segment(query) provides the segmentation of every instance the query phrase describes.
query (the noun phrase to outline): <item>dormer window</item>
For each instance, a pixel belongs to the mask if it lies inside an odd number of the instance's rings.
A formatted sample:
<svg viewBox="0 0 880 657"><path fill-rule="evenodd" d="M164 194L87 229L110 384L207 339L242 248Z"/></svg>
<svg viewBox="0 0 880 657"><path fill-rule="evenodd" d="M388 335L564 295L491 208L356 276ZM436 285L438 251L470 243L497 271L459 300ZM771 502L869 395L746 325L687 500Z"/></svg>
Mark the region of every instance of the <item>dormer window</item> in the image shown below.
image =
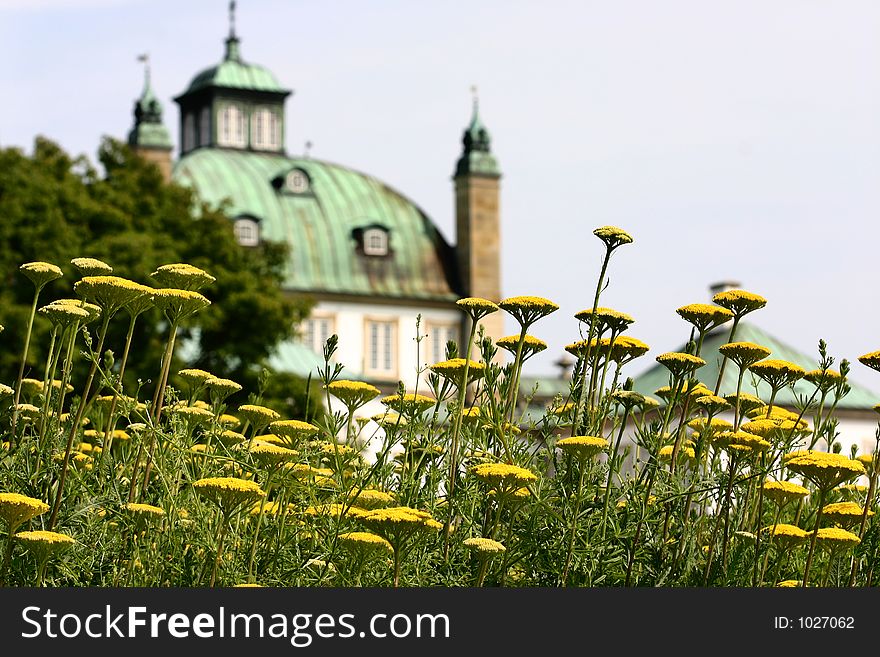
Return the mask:
<svg viewBox="0 0 880 657"><path fill-rule="evenodd" d="M307 193L310 188L310 183L308 175L301 169L293 169L285 176L285 184L287 191L297 194Z"/></svg>
<svg viewBox="0 0 880 657"><path fill-rule="evenodd" d="M377 227L373 227L364 231L363 236L363 251L366 256L386 256L388 253L388 233L385 229Z"/></svg>
<svg viewBox="0 0 880 657"><path fill-rule="evenodd" d="M259 245L260 237L259 222L253 217L244 216L234 219L234 234L236 239L241 246L252 247Z"/></svg>

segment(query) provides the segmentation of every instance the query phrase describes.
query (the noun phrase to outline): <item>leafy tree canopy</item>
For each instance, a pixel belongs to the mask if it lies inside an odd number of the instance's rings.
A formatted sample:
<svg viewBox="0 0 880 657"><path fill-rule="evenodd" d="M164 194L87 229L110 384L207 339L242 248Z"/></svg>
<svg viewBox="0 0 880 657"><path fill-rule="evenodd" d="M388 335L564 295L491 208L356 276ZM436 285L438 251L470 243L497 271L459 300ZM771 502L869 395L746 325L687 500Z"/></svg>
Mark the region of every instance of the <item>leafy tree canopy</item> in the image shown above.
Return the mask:
<svg viewBox="0 0 880 657"><path fill-rule="evenodd" d="M165 184L157 168L134 154L125 144L105 137L97 154L103 174L84 156L72 157L51 141L38 136L31 157L16 148L0 149L0 323L7 329L0 336L0 380L12 384L17 372L34 287L17 270L22 263L41 259L61 266L66 276L48 285L41 296L40 306L56 298L75 296L71 288L80 275L69 262L76 257L95 257L113 266L113 274L154 286L148 275L162 264L185 262L205 269L218 280L202 291L213 303L184 324L185 349L179 350L185 357L171 371L187 366L201 368L243 384L246 389L230 402L246 403L246 393L257 389L259 375L274 345L291 335L295 327L308 313L313 301L304 297L293 297L281 290L287 245L264 242L254 248L242 248L234 238L231 219L220 209L201 204L192 191L175 183ZM137 380L156 380L168 327L160 312L154 308L139 319L126 373L126 390L137 385ZM41 379L49 337L50 323L37 315L26 373ZM107 346L118 354L123 347L127 320L112 321Z"/></svg>

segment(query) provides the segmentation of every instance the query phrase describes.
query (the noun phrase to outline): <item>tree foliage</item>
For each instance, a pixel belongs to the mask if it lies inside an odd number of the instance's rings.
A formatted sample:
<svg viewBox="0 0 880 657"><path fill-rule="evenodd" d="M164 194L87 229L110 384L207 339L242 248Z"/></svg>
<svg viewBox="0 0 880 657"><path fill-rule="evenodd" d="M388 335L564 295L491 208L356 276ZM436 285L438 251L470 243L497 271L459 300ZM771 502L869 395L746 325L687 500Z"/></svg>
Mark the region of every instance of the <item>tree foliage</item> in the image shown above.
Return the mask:
<svg viewBox="0 0 880 657"><path fill-rule="evenodd" d="M276 343L291 336L296 325L307 315L312 303L307 297L294 297L281 290L287 245L265 242L254 248L242 248L233 237L232 223L223 209L201 204L189 188L164 182L157 168L134 154L126 145L105 137L97 153L102 172L84 156L72 157L48 139L37 137L32 156L14 148L0 149L0 289L0 322L6 329L0 339L8 347L0 351L0 381L13 382L17 371L33 289L24 283L18 269L22 263L41 259L61 266L66 276L45 288L40 305L56 298L73 297L72 285L80 277L69 261L76 257L95 257L109 263L117 275L151 285L149 274L162 264L185 262L205 269L218 280L203 292L214 302L187 323L184 330L186 364L241 382L247 391L256 389L260 372ZM157 377L167 326L158 310L151 310L138 321L133 350L126 373L127 387ZM49 332L48 321L36 319L27 370L39 379L43 364L36 362L37 354L44 354ZM114 351L122 350L126 321L112 322L108 345Z"/></svg>

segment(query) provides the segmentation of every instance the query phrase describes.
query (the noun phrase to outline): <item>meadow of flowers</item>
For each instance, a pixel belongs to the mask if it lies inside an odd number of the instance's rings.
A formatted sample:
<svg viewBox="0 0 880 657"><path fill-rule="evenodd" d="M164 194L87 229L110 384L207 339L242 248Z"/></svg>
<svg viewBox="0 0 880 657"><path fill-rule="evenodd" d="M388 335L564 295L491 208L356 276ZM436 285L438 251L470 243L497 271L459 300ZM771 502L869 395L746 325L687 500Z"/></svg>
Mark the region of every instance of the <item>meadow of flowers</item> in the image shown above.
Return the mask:
<svg viewBox="0 0 880 657"><path fill-rule="evenodd" d="M765 346L736 340L739 320L767 304L760 295L741 290L721 292L708 304L690 304L677 310L690 337L685 350L655 356L670 376L656 398L633 391L626 367L650 348L627 332L634 318L599 304L612 255L633 240L624 230L607 226L594 230L605 251L591 305L573 318L570 352L577 359L567 397L557 398L539 419L525 420L519 382L522 365L548 345L531 333L558 306L548 299L523 295L499 302L467 297L457 303L473 322L466 344L447 344L447 360L431 365L423 388L386 395L367 382L347 380L344 364L335 364L336 335L324 347L324 366L310 383L324 394L325 410L310 422L282 417L251 390L246 403L228 403L246 394L237 383L194 368L170 372L180 328L209 303L211 274L185 263L159 266L147 285L113 276L109 264L90 258L73 259L76 298L40 303L44 290L64 273L53 263L22 264L20 284L33 286L33 304L23 346L19 376L0 388L0 537L2 585L20 586L872 586L880 541L875 514L878 453L844 454L832 436L836 403L848 393L846 360L834 369L823 344L813 371L774 357ZM168 329L164 355L151 381L134 390L121 387L138 317L162 312ZM735 391L696 381L704 338L713 330L727 331L722 367L738 372ZM33 323L51 324L51 341L39 372L25 371ZM480 320L495 311L510 314L520 333L493 342L478 329ZM776 393L803 379L815 389L796 412L775 405ZM111 322L129 326L125 344L106 344ZM772 393L762 400L747 392L753 376L767 383ZM379 398L385 412L364 418L363 407ZM858 358L880 372L880 351ZM378 437L379 450L367 457L361 448Z"/></svg>

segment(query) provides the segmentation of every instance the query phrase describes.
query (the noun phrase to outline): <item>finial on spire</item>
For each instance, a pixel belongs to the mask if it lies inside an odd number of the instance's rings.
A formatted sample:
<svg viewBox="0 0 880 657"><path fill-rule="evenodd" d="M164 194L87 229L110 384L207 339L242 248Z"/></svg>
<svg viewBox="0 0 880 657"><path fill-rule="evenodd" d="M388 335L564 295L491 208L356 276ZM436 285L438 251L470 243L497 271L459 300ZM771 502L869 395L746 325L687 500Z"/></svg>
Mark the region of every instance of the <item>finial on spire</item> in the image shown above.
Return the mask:
<svg viewBox="0 0 880 657"><path fill-rule="evenodd" d="M471 85L470 90L472 95L473 103L473 116L475 117L478 115L479 103L478 87L475 85Z"/></svg>
<svg viewBox="0 0 880 657"><path fill-rule="evenodd" d="M149 89L151 80L150 77L151 73L150 64L149 53L143 53L137 56L137 61L144 64L144 89Z"/></svg>
<svg viewBox="0 0 880 657"><path fill-rule="evenodd" d="M304 157L306 159L310 158L310 153L312 146L313 148L313 143L310 139L305 142Z"/></svg>
<svg viewBox="0 0 880 657"><path fill-rule="evenodd" d="M235 20L236 0L230 0L229 5L229 19L230 27L229 36L232 40L236 38L235 29Z"/></svg>
<svg viewBox="0 0 880 657"><path fill-rule="evenodd" d="M235 27L235 22L236 0L230 0L229 5L229 35L225 42L226 46L225 61L240 61L239 40L236 34Z"/></svg>

